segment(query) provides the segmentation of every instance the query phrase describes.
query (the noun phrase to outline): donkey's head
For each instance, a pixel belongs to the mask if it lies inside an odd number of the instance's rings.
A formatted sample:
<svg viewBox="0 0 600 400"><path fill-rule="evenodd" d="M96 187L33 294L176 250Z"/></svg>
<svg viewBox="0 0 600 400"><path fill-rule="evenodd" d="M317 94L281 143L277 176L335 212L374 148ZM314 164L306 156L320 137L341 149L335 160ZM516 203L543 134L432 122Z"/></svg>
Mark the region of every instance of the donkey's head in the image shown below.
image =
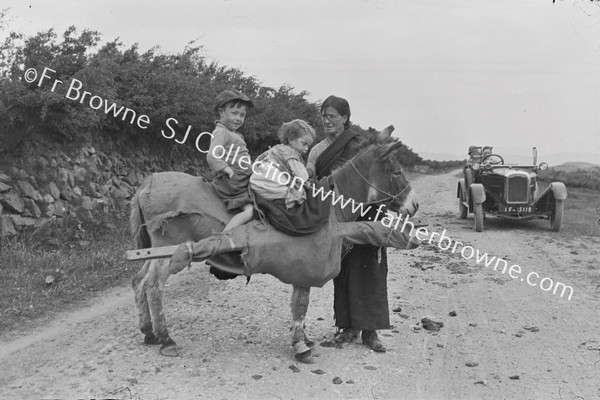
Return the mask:
<svg viewBox="0 0 600 400"><path fill-rule="evenodd" d="M354 186L354 190L349 190L356 196L355 200L374 205L384 204L388 210L400 213L404 215L413 216L418 209L417 197L405 176L402 166L394 153L403 145L399 142L384 144L390 137L394 127L390 125L377 135L375 141L347 162L340 170L336 171L338 176L334 176L337 181L345 181L345 187Z"/></svg>
<svg viewBox="0 0 600 400"><path fill-rule="evenodd" d="M395 155L395 151L399 149L402 145L401 143L392 143L381 146L375 150L375 158L369 169L369 178L371 182L367 198L367 203L382 203L386 204L388 209L406 215L412 216L418 211L418 203L416 194L405 176L402 166Z"/></svg>

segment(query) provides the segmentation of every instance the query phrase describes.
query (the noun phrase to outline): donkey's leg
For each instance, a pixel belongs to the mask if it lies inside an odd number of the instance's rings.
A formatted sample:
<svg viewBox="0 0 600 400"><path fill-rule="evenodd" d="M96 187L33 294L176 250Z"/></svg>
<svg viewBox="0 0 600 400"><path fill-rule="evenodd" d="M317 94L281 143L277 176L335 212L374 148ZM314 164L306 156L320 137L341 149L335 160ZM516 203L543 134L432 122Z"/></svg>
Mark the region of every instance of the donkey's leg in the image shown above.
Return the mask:
<svg viewBox="0 0 600 400"><path fill-rule="evenodd" d="M306 336L304 330L304 320L308 307L309 301L310 287L300 287L294 285L291 300L291 307L293 323L291 338L291 342L295 352L295 358L299 361L305 363L312 363L313 361L312 353L306 342Z"/></svg>
<svg viewBox="0 0 600 400"><path fill-rule="evenodd" d="M138 310L139 324L140 329L144 335L144 344L159 344L158 338L154 335L153 330L151 316L146 293L143 282L149 268L150 260L148 260L133 278L132 283L135 298L135 302Z"/></svg>
<svg viewBox="0 0 600 400"><path fill-rule="evenodd" d="M146 293L153 326L153 332L161 345L160 354L167 356L177 356L178 354L176 347L176 343L169 336L164 315L162 299L164 286L169 275L168 266L168 260L152 260L143 283Z"/></svg>

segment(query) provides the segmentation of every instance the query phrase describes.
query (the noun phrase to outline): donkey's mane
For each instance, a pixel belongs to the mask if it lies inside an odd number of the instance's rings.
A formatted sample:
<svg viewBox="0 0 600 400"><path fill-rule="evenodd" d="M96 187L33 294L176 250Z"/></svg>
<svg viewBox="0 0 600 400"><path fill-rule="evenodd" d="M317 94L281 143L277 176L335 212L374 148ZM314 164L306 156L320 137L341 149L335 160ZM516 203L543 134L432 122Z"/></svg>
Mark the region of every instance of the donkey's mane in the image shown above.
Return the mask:
<svg viewBox="0 0 600 400"><path fill-rule="evenodd" d="M332 176L334 173L338 174L352 161L353 164L358 167L359 166L366 162L372 162L372 158L367 156L379 147L389 143L395 142L395 139L389 138L383 143L377 144L376 140L377 134L369 134L360 132L358 135L360 141L357 152L339 166L332 171Z"/></svg>

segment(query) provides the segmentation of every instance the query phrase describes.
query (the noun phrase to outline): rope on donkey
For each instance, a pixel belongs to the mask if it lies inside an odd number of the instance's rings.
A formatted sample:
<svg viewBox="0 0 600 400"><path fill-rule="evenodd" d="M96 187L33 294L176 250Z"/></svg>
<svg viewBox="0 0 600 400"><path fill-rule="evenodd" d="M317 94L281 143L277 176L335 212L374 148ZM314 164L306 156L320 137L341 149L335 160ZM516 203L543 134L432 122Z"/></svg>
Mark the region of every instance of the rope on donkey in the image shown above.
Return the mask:
<svg viewBox="0 0 600 400"><path fill-rule="evenodd" d="M253 203L253 207L257 214L261 224L264 227L265 231L268 227L266 223L266 216L262 210L260 210L259 206L258 206L254 192L249 188L248 187L248 192L251 199Z"/></svg>

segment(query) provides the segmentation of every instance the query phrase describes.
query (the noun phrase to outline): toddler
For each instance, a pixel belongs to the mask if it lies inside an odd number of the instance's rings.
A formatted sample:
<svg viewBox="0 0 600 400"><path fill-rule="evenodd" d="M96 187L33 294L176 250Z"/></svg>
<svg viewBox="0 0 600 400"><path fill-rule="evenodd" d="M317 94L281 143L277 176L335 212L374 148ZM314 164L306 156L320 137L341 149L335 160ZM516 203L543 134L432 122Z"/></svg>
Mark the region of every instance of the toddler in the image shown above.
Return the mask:
<svg viewBox="0 0 600 400"><path fill-rule="evenodd" d="M297 119L283 124L278 133L281 144L276 145L259 156L254 164L254 172L250 179L250 187L257 194L267 200L283 200L287 209L291 208L304 202L306 198L305 190L302 185L309 177L301 155L307 153L310 146L316 138L315 130L303 120Z"/></svg>
<svg viewBox="0 0 600 400"><path fill-rule="evenodd" d="M307 195L304 185L309 176L308 172L302 160L302 154L306 154L316 137L314 129L305 121L297 119L283 124L278 133L281 144L275 146L259 156L253 166L253 173L250 179L250 186L255 196L257 205L263 210L270 224L284 233L297 236L313 233L320 229L327 223L331 206L329 202L322 201L318 196Z"/></svg>

